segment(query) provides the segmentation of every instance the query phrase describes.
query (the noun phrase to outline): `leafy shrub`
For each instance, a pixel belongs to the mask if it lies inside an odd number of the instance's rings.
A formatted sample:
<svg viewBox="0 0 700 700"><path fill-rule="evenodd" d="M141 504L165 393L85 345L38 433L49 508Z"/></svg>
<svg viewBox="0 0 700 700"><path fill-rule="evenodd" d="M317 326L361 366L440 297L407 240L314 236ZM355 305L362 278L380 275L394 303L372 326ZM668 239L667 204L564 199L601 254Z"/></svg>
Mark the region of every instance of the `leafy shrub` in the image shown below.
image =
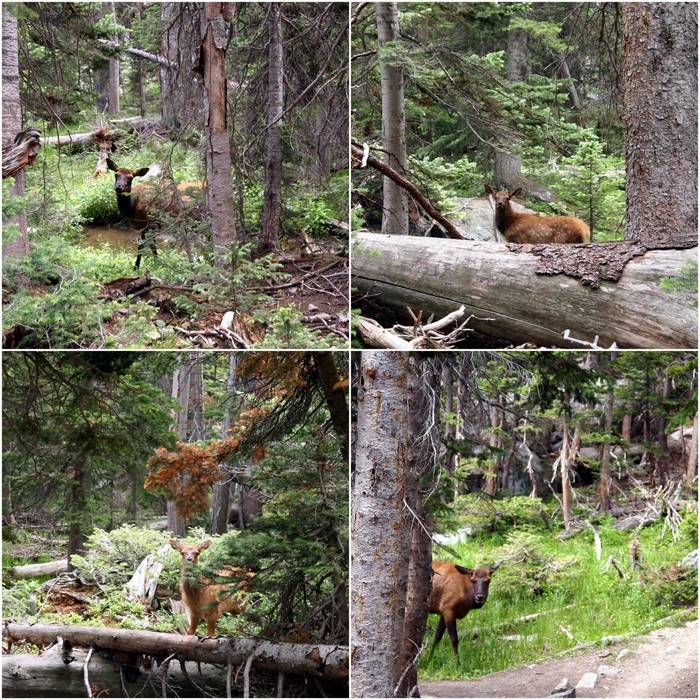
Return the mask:
<svg viewBox="0 0 700 700"><path fill-rule="evenodd" d="M96 528L86 542L87 552L85 556L73 555L71 562L82 582L111 586L120 586L130 579L137 567L146 556L154 553L167 542L167 535L161 532L125 525L110 532Z"/></svg>

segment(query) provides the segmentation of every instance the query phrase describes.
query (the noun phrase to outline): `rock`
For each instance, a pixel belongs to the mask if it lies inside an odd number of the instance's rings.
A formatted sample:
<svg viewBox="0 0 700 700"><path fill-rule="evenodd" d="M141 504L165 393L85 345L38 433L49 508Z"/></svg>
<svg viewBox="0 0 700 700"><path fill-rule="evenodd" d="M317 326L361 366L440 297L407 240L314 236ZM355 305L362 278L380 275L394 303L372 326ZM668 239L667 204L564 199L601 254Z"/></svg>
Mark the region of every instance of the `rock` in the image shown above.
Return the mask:
<svg viewBox="0 0 700 700"><path fill-rule="evenodd" d="M621 650L618 654L616 658L616 662L618 662L623 659L627 657L633 656L635 654L629 649L626 648Z"/></svg>
<svg viewBox="0 0 700 700"><path fill-rule="evenodd" d="M668 655L674 655L680 652L680 651L679 647L675 646L671 646L666 649L665 653Z"/></svg>
<svg viewBox="0 0 700 700"><path fill-rule="evenodd" d="M679 563L679 567L689 569L698 570L698 549L690 553Z"/></svg>
<svg viewBox="0 0 700 700"><path fill-rule="evenodd" d="M572 698L576 697L576 690L573 688L569 688L565 690L558 693L554 693L546 697L553 698Z"/></svg>
<svg viewBox="0 0 700 700"><path fill-rule="evenodd" d="M598 677L596 673L590 672L584 674L576 685L576 689L593 689L596 687L597 679Z"/></svg>
<svg viewBox="0 0 700 700"><path fill-rule="evenodd" d="M553 693L557 693L562 692L568 689L569 687L569 683L568 678L564 678L557 684L558 685L554 688Z"/></svg>
<svg viewBox="0 0 700 700"><path fill-rule="evenodd" d="M608 665L600 665L597 671L598 675L605 676L614 675L622 672L622 670Z"/></svg>

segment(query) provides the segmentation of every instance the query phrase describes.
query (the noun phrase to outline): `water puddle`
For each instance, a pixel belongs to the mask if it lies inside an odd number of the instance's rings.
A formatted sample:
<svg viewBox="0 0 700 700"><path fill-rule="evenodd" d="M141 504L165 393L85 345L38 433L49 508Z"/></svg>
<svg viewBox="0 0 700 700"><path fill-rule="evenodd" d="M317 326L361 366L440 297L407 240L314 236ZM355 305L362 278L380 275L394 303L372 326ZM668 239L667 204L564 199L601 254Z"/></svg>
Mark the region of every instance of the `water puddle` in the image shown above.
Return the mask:
<svg viewBox="0 0 700 700"><path fill-rule="evenodd" d="M81 243L81 247L100 248L106 245L115 250L131 252L136 255L139 237L139 233L131 229L108 226L97 226L89 225L83 227L84 233L84 238ZM158 247L169 246L175 242L172 236L165 234L156 237L156 242Z"/></svg>

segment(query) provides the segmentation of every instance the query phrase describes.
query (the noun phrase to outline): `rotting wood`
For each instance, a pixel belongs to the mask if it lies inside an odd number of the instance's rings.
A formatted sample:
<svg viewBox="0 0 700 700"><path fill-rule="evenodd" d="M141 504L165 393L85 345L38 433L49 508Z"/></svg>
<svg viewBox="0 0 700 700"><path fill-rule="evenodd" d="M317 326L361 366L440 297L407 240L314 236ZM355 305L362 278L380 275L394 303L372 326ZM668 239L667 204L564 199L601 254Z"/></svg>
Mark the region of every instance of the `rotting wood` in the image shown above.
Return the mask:
<svg viewBox="0 0 700 700"><path fill-rule="evenodd" d="M617 284L604 280L597 289L564 275L537 275L538 258L513 252L506 245L483 242L420 238L412 236L387 236L361 231L356 233L353 251L353 284L361 295L369 295L376 302L403 316L407 306L426 315L442 316L464 305L466 313L475 316L470 325L476 332L517 343L530 342L546 346L579 347L563 339L566 329L577 339L591 341L598 335L601 346L608 347L615 342L620 348L665 349L697 347L697 321L692 292L671 293L659 287L662 277L675 276L688 261L697 259L697 249L650 250L628 262ZM494 321L482 321L481 317L492 317Z"/></svg>
<svg viewBox="0 0 700 700"><path fill-rule="evenodd" d="M14 177L24 170L24 168L36 162L41 146L41 133L39 129L35 127L28 127L16 135L13 142L4 147L2 151L2 178Z"/></svg>
<svg viewBox="0 0 700 700"><path fill-rule="evenodd" d="M507 244L508 249L515 253L528 253L539 257L536 274L545 275L564 274L581 280L583 284L599 289L602 280L615 282L619 281L628 262L634 258L645 254L647 250L644 246L636 242L612 242L593 245L570 245L566 246Z"/></svg>
<svg viewBox="0 0 700 700"><path fill-rule="evenodd" d="M98 628L61 625L34 625L10 623L4 627L3 638L11 643L28 642L35 644L52 644L59 636L75 646L93 647L98 650L118 651L163 657L175 654L179 659L207 663L226 664L228 659L235 664L244 663L253 652L253 665L258 668L333 678L346 678L348 674L348 648L344 646L299 644L251 639L239 639L219 637L201 637L113 628Z"/></svg>

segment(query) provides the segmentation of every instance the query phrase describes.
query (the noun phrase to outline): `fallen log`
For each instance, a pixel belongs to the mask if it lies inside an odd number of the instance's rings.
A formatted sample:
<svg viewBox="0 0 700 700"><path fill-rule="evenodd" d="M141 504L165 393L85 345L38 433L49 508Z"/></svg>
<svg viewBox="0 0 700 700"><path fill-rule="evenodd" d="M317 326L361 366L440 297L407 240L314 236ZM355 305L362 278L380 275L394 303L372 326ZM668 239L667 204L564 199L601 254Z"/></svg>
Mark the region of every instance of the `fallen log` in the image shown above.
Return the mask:
<svg viewBox="0 0 700 700"><path fill-rule="evenodd" d="M34 578L49 575L54 575L68 571L68 564L67 559L62 559L49 562L37 564L31 564L13 567L7 572L12 576L19 578Z"/></svg>
<svg viewBox="0 0 700 700"><path fill-rule="evenodd" d="M224 696L226 689L226 673L216 666L191 662L183 662L186 674L177 660L173 660L168 664L143 664L137 655L120 658L110 655L94 654L88 663L87 678L92 689L99 689L100 695L112 698L127 697L162 697L164 682L171 696L184 697L200 697L204 687L208 696ZM56 645L42 655L18 654L2 655L2 680L3 698L14 698L87 697L84 681L84 666L88 651L79 649L65 650L62 645Z"/></svg>
<svg viewBox="0 0 700 700"><path fill-rule="evenodd" d="M118 651L166 658L174 654L182 660L216 664L242 664L251 659L254 667L291 673L332 678L348 678L348 648L343 646L297 644L250 639L240 639L217 637L200 637L155 632L110 628L97 628L60 625L35 625L8 623L3 630L3 638L11 643L24 641L36 644L52 644L58 636L76 646L92 647L97 650Z"/></svg>
<svg viewBox="0 0 700 700"><path fill-rule="evenodd" d="M352 260L353 284L359 295L371 295L376 302L402 315L407 306L426 317L431 314L442 316L464 306L467 315L474 315L469 327L483 334L517 343L530 342L545 346L580 347L580 341L595 343L596 335L601 346L656 349L697 348L697 322L692 292L672 293L660 289L659 282L662 277L675 276L688 260L697 260L697 249L648 250L632 246L629 256L619 250L628 244L602 244L558 246L518 246L480 242L383 235L360 231L356 233ZM583 271L585 284L569 274L552 274L557 258L574 257ZM610 252L625 262L609 266L601 262ZM596 263L586 265L586 256Z"/></svg>

